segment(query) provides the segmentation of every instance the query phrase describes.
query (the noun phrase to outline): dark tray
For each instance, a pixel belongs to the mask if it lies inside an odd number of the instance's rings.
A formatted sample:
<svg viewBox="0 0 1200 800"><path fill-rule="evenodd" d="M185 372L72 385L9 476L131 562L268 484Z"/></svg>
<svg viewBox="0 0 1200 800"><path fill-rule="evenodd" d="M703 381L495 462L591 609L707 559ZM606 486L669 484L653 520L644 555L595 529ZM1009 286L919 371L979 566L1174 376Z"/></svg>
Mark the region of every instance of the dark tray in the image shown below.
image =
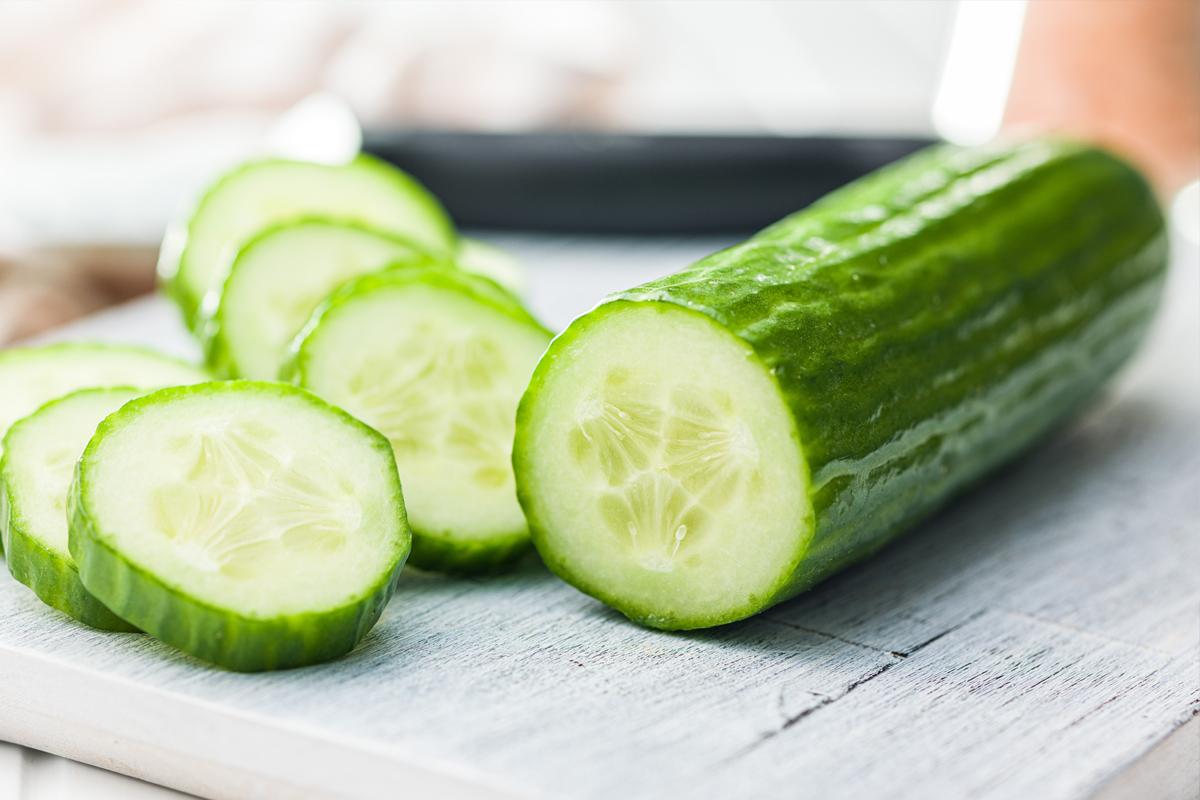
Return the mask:
<svg viewBox="0 0 1200 800"><path fill-rule="evenodd" d="M592 132L550 132L507 134L460 132L367 130L363 149L393 162L417 177L442 199L459 226L589 233L725 233L754 231L812 202L832 189L926 145L933 140L912 138L626 135Z"/></svg>

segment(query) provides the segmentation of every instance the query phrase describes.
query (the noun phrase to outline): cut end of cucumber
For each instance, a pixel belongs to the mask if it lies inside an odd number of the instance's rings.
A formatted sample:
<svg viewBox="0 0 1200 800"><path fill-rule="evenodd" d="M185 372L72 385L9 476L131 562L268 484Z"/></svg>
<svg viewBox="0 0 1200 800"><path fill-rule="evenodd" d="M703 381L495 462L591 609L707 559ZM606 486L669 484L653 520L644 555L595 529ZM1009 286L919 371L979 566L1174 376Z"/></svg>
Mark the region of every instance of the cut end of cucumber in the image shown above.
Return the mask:
<svg viewBox="0 0 1200 800"><path fill-rule="evenodd" d="M132 572L152 574L171 591L158 597L167 604L172 591L203 606L254 619L318 614L357 603L387 582L408 553L409 541L394 463L379 435L300 390L275 384L232 382L156 393L131 404L105 422L86 451L79 470L79 503L93 539L128 563ZM110 572L95 589L87 580L95 576L81 560L86 585L104 599L116 599L114 609L158 635L153 592L137 596L109 583ZM77 543L72 529L72 553Z"/></svg>
<svg viewBox="0 0 1200 800"><path fill-rule="evenodd" d="M463 569L486 565L486 549L509 558L527 538L527 527L516 497L510 459L516 405L533 367L548 341L548 334L537 325L504 312L463 288L486 282L457 273L403 270L372 277L329 305L300 344L296 361L301 384L379 429L392 443L404 485L409 517L418 541L414 548L414 565L453 570L456 565L442 557L458 547L422 547L423 539L460 544L463 552L473 551ZM422 562L422 553L442 553L432 564Z"/></svg>
<svg viewBox="0 0 1200 800"><path fill-rule="evenodd" d="M740 618L762 607L762 599L779 593L804 551L811 529L804 464L792 418L773 378L749 347L699 313L664 303L611 303L579 321L558 339L541 364L522 404L515 452L519 489L539 551L550 567L572 583L643 623L668 628L703 627Z"/></svg>

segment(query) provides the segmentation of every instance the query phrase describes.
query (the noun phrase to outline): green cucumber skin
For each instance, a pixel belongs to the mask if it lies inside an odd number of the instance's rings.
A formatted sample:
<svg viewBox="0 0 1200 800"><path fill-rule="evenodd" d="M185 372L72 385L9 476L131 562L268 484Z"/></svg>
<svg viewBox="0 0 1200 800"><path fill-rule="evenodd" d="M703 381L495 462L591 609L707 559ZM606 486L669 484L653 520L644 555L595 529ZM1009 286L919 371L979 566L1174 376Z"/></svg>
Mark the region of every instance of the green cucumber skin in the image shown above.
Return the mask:
<svg viewBox="0 0 1200 800"><path fill-rule="evenodd" d="M48 549L27 532L27 524L20 513L19 506L11 490L9 451L6 446L4 456L0 457L0 536L9 570L15 579L31 589L42 602L93 628L117 632L137 632L137 628L119 617L84 588L75 565ZM18 422L11 428L10 433L23 423Z"/></svg>
<svg viewBox="0 0 1200 800"><path fill-rule="evenodd" d="M514 458L519 494L542 559L561 577L645 625L666 629L702 628L742 619L798 594L839 570L870 555L986 473L1018 454L1092 396L1138 346L1158 304L1167 262L1166 228L1152 190L1133 168L1105 152L1065 141L1036 140L1020 144L971 149L936 147L850 185L738 245L707 257L684 271L618 294L576 322L550 346L522 400ZM556 352L589 324L626 303L662 303L693 310L749 344L774 379L796 422L815 524L795 569L786 579L720 619L672 619L626 605L599 586L588 586L544 544L534 489L522 482L522 428Z"/></svg>
<svg viewBox="0 0 1200 800"><path fill-rule="evenodd" d="M384 287L415 283L438 285L463 293L519 322L533 327L551 337L551 332L529 312L511 291L485 276L439 266L401 264L351 280L326 299L293 341L290 357L281 372L281 379L302 386L306 386L308 367L305 343L311 333L327 315L334 313L346 302ZM532 548L527 530L514 531L482 541L454 540L442 532L427 531L412 527L413 543L409 564L420 569L460 575L482 575L499 573L512 568Z"/></svg>
<svg viewBox="0 0 1200 800"><path fill-rule="evenodd" d="M304 217L265 228L246 242L240 249L232 264L229 274L225 277L220 300L215 310L206 315L204 308L198 309L195 324L196 334L201 343L207 368L217 377L232 379L241 377L239 367L232 355L229 343L223 334L225 313L224 289L237 279L238 263L244 254L249 254L258 244L283 228L310 223L330 223L330 219L326 217ZM410 247L413 252L412 261L395 262L395 266L446 264L449 268L453 262L445 257L431 254L411 240L353 221L336 220L337 226L366 233Z"/></svg>
<svg viewBox="0 0 1200 800"><path fill-rule="evenodd" d="M516 532L507 537L495 537L480 542L458 541L437 536L414 529L413 547L409 563L419 569L453 575L470 576L482 576L499 574L510 570L533 549L526 530Z"/></svg>
<svg viewBox="0 0 1200 800"><path fill-rule="evenodd" d="M240 673L296 668L331 660L350 652L378 620L393 593L412 547L409 536L397 560L369 591L335 609L266 618L254 617L217 607L179 591L163 579L127 559L113 549L87 510L82 498L86 481L85 469L93 447L90 443L77 465L68 499L69 549L78 566L80 579L88 591L125 619L156 638L209 663ZM345 412L294 386L246 381L230 381L223 385L248 385L281 393L302 393L311 402L333 412L370 435L391 457L391 445L382 435ZM165 396L205 391L206 384L165 389L135 400L101 423L93 443L107 430L121 423L119 417L132 413L143 404ZM405 513L399 478L393 467L395 500L403 519ZM402 529L409 532L406 517Z"/></svg>
<svg viewBox="0 0 1200 800"><path fill-rule="evenodd" d="M116 615L83 586L76 567L45 548L24 531L19 515L13 511L13 500L5 483L0 489L0 529L4 539L9 570L15 579L30 588L43 603L93 628L117 632L137 632L139 629Z"/></svg>
<svg viewBox="0 0 1200 800"><path fill-rule="evenodd" d="M187 327L192 330L200 320L200 306L203 298L193 296L178 278L186 270L188 226L184 225L169 229L156 266L159 282L165 294L175 302ZM456 248L457 234L449 217L436 198L421 184L407 174L372 156L360 154L349 163L357 168L382 174L400 185L404 191L420 198L428 213L429 219L439 221L440 237L445 244L447 256L451 256ZM283 164L291 163L290 159L268 158L249 162L225 174L200 196L187 219L193 219L209 198L216 194L221 187L247 170L274 163Z"/></svg>

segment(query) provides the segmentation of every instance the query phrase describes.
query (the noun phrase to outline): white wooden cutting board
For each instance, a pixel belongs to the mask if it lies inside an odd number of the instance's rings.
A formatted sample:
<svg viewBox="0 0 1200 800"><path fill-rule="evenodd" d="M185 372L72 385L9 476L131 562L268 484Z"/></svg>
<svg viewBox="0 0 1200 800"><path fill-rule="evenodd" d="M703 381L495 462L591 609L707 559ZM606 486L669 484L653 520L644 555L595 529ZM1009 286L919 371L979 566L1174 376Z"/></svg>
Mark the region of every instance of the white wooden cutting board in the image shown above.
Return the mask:
<svg viewBox="0 0 1200 800"><path fill-rule="evenodd" d="M971 798L1196 797L1200 791L1200 278L1192 250L1174 272L1166 311L1137 362L1086 415L873 560L758 618L713 631L676 635L645 631L554 579L533 561L509 577L475 581L408 573L381 621L358 650L336 663L282 673L242 675L211 669L142 635L94 632L41 605L26 588L0 576L0 738L210 797L654 797ZM712 248L711 241L637 243L519 237L504 242L533 266L532 302L551 324L560 325L610 290L680 266ZM191 347L169 308L155 298L93 318L58 334L145 342L185 354Z"/></svg>

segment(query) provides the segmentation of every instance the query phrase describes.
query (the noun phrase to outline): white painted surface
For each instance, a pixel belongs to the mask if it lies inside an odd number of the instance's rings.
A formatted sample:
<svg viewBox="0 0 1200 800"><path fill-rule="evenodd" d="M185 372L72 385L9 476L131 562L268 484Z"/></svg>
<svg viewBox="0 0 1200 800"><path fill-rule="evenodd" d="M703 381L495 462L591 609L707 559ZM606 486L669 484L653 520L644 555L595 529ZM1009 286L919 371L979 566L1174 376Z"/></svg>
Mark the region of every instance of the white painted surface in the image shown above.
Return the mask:
<svg viewBox="0 0 1200 800"><path fill-rule="evenodd" d="M337 663L283 673L243 676L213 670L146 637L89 631L41 605L24 587L0 577L0 737L211 797L352 796L752 797L1079 798L1196 797L1200 789L1195 716L1200 705L1200 438L1200 277L1192 250L1175 267L1167 309L1146 352L1084 417L868 563L757 619L709 632L673 636L639 629L529 563L514 575L487 581L452 580L407 571L397 596L363 646ZM502 241L533 266L534 306L556 327L607 291L680 266L716 246L713 242L628 243L516 237ZM191 348L166 304L151 299L93 318L59 335L143 340L180 353ZM8 747L0 749L0 796L41 800L38 774L84 769Z"/></svg>

